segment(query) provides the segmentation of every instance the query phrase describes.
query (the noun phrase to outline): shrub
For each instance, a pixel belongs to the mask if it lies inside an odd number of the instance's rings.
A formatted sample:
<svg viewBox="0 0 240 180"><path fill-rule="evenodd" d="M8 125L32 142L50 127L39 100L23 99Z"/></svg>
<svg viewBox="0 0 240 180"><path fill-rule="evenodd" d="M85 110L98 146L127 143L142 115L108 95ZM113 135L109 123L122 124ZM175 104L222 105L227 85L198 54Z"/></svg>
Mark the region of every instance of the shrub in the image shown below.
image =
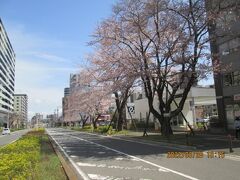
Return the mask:
<svg viewBox="0 0 240 180"><path fill-rule="evenodd" d="M0 149L0 158L1 156L0 165L0 177L4 179L27 179L32 176L35 171L38 162L40 158L40 137L38 136L33 136L33 134L29 133L29 134L22 137L22 138L15 142ZM39 130L41 131L37 133L42 133L45 131L43 130Z"/></svg>
<svg viewBox="0 0 240 180"><path fill-rule="evenodd" d="M98 132L103 133L107 133L108 131L108 125L104 125L106 126L99 126L98 128ZM113 130L112 129L112 126L110 126L109 131Z"/></svg>
<svg viewBox="0 0 240 180"><path fill-rule="evenodd" d="M86 125L82 128L87 130L88 129L92 129L92 126L90 125Z"/></svg>

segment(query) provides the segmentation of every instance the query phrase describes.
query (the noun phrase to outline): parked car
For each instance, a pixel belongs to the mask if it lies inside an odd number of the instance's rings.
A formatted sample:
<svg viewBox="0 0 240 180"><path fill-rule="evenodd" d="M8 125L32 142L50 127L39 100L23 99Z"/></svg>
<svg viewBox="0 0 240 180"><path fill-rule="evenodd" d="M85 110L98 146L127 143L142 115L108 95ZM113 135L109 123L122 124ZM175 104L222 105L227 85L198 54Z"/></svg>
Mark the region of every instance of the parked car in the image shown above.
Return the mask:
<svg viewBox="0 0 240 180"><path fill-rule="evenodd" d="M209 118L197 118L196 121L198 123L208 123L209 122Z"/></svg>
<svg viewBox="0 0 240 180"><path fill-rule="evenodd" d="M8 128L4 128L2 132L2 135L10 134L10 129Z"/></svg>
<svg viewBox="0 0 240 180"><path fill-rule="evenodd" d="M103 126L111 124L110 123L110 121L104 120L99 120L98 123L99 126Z"/></svg>

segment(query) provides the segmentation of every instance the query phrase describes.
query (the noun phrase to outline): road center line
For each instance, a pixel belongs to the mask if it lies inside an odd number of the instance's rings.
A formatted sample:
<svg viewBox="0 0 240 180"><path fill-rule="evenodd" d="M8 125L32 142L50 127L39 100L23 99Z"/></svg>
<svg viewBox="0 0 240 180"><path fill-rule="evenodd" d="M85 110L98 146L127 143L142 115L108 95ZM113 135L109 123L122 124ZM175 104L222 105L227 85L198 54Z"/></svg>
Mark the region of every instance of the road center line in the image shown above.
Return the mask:
<svg viewBox="0 0 240 180"><path fill-rule="evenodd" d="M93 144L98 146L103 147L106 149L116 152L120 154L122 154L129 157L133 158L146 163L151 165L162 169L173 173L186 178L188 179L195 180L200 180L196 178L185 174L171 169L167 168L151 162L137 157L135 156L130 155L123 152L117 150L100 144L90 141L86 140L87 139L82 139L82 138L71 135L66 135L77 139L78 139L82 141L89 142L87 143Z"/></svg>

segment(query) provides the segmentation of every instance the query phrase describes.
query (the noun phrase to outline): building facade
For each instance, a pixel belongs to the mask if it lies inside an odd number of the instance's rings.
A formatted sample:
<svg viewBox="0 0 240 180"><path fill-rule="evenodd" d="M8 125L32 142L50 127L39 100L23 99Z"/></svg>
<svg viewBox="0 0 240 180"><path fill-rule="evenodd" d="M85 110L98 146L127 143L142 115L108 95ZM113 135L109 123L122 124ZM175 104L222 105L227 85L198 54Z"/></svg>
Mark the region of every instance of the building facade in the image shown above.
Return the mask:
<svg viewBox="0 0 240 180"><path fill-rule="evenodd" d="M67 96L71 95L70 94L70 88L64 88L64 97Z"/></svg>
<svg viewBox="0 0 240 180"><path fill-rule="evenodd" d="M25 94L15 94L14 97L14 111L18 116L19 114L20 120L19 124L20 126L21 127L25 127L27 126L28 116L28 96Z"/></svg>
<svg viewBox="0 0 240 180"><path fill-rule="evenodd" d="M9 118L9 114L11 114L14 110L14 97L15 77L15 54L9 39L6 31L0 18L0 126L7 126L8 124Z"/></svg>
<svg viewBox="0 0 240 180"><path fill-rule="evenodd" d="M219 114L219 118L226 130L233 129L234 120L236 117L240 117L240 59L239 61L240 53L240 0L230 0L226 1L220 0L206 0L206 6L209 14L213 12L218 15L212 22L209 31L210 36L212 39L210 43L211 47L211 53L214 55L213 60L213 64L219 64L223 67L220 72L215 73L214 78L216 90L217 103Z"/></svg>
<svg viewBox="0 0 240 180"><path fill-rule="evenodd" d="M73 124L80 121L80 113L77 101L79 101L78 100L74 98L74 93L75 93L84 89L85 90L87 91L87 87L81 83L80 73L76 73L78 74L70 74L69 84L69 88L65 88L64 91L64 96L62 99L62 111L63 119L64 123L69 124Z"/></svg>
<svg viewBox="0 0 240 180"><path fill-rule="evenodd" d="M203 119L212 116L217 115L216 98L215 93L215 89L210 87L192 87L185 102L184 108L183 108L182 112L187 121L193 128L197 128L197 119ZM148 100L142 92L139 91L132 94L128 101L126 111L126 116L128 123L132 118L137 123L145 123L148 115L149 110L148 105ZM171 120L171 125L173 129L187 129L187 124L181 114L178 115ZM160 124L156 118L151 113L149 117L149 122L154 123L156 129L160 129ZM154 101L154 107L158 110L158 101L156 98ZM177 108L173 103L172 108L173 109ZM178 98L176 98L176 102L178 103Z"/></svg>
<svg viewBox="0 0 240 180"><path fill-rule="evenodd" d="M43 120L43 115L39 113L37 113L32 117L31 122L31 126L32 128L36 128L43 127L44 121L43 123L44 118Z"/></svg>

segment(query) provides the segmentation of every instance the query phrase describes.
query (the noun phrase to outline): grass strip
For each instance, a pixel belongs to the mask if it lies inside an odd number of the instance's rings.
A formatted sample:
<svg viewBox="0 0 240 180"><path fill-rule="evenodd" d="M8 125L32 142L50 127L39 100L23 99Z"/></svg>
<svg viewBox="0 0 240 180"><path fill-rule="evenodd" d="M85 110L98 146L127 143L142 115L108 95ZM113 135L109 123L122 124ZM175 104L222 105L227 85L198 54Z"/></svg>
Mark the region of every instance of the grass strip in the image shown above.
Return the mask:
<svg viewBox="0 0 240 180"><path fill-rule="evenodd" d="M18 179L16 180L31 179L38 180L42 179L49 180L63 180L67 179L67 178L62 168L59 160L53 149L48 137L44 132L44 129L38 129L40 130L31 131L15 142L4 147L0 149L0 179L5 180L12 179L10 180Z"/></svg>

